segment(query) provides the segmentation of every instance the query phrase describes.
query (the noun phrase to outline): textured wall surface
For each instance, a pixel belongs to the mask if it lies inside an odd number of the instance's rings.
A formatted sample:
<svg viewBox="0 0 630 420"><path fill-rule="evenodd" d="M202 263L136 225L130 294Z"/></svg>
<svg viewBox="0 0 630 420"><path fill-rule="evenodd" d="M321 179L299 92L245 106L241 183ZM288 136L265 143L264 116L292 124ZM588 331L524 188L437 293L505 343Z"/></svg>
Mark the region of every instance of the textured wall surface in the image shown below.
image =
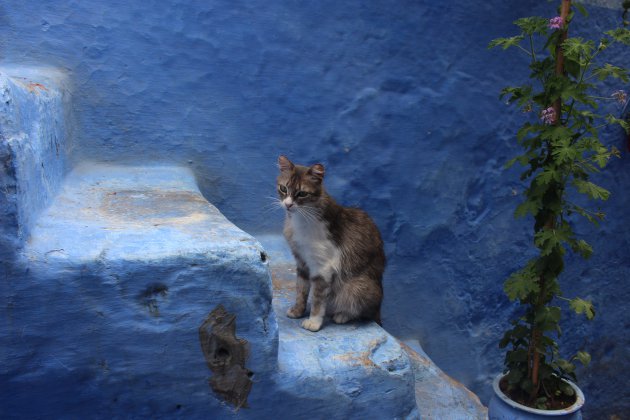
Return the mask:
<svg viewBox="0 0 630 420"><path fill-rule="evenodd" d="M68 102L64 99L64 89L57 88L64 85L65 77L58 71L42 68L20 70L21 77L12 77L12 68L0 68L0 161L2 168L0 186L3 192L0 202L0 211L2 215L2 236L0 243L10 243L13 236L20 244L29 236L29 227L58 191L65 171L66 151L65 139L69 136L65 125L64 105ZM33 82L31 76L40 82ZM22 182L17 181L18 176Z"/></svg>
<svg viewBox="0 0 630 420"><path fill-rule="evenodd" d="M427 357L412 366L408 354L414 354L376 324L332 326L317 334L301 329L298 322L282 317L282 337L272 305L272 287L268 256L256 240L232 224L201 196L192 172L188 167L161 165L117 165L84 161L63 177L65 135L57 130L64 118L42 118L50 115L61 116L63 107L60 101L42 100L40 89L57 99L66 91L44 77L8 78L3 72L5 108L0 111L1 127L8 137L0 139L5 163L0 174L6 182L0 196L3 214L3 246L11 247L12 255L3 255L0 291L0 395L0 417L5 418L165 418L293 418L300 415L418 419L415 366L427 367L421 376L424 385L435 383L448 394L460 394L464 398L435 399L450 406L471 408L483 419L485 410L475 395L463 392L463 385L445 379ZM294 267L285 259L284 287L274 287L275 303L285 313L293 287ZM422 407L435 405L430 398ZM274 243L287 247L282 239Z"/></svg>
<svg viewBox="0 0 630 420"><path fill-rule="evenodd" d="M554 15L553 7L545 2L393 1L281 1L255 2L218 0L208 1L28 1L5 0L0 7L0 58L4 64L44 64L65 69L72 83L74 116L71 161L88 159L121 163L152 160L188 165L195 173L205 196L240 227L252 233L280 232L282 215L267 207L274 192L275 158L282 152L297 162L326 164L328 189L342 204L363 206L374 217L386 240L389 265L385 281L384 326L403 339L417 339L440 367L472 388L487 402L492 377L502 366L497 343L513 307L502 294L502 281L526 259L530 250L529 220L514 221L510 213L519 201L518 169L505 171L502 164L516 153L513 132L523 117L496 100L498 89L527 74L518 68L526 57L484 48L493 37L513 34L512 20L535 13ZM583 225L579 229L594 244L596 255L587 263L575 260L562 279L565 293L591 298L599 309L596 320L585 325L571 317L564 326L567 353L583 346L593 352L593 365L581 375L589 409L608 414L627 412L630 398L617 373L628 369L628 319L623 308L630 297L627 249L630 241L627 211L630 199L623 191L630 178L630 166L626 155L597 177L614 195L602 208L609 216L601 231ZM608 28L619 23L619 15L608 9L594 9L589 28ZM615 131L606 141L622 148L622 135Z"/></svg>

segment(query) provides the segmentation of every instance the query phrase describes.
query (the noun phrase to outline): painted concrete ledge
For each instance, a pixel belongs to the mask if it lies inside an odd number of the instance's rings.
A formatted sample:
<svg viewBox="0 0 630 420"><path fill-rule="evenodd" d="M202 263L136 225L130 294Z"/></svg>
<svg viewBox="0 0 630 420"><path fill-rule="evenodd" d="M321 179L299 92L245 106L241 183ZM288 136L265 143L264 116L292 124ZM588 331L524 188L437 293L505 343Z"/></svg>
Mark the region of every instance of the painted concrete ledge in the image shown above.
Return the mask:
<svg viewBox="0 0 630 420"><path fill-rule="evenodd" d="M85 164L72 171L66 178L58 195L36 220L11 278L3 279L3 312L0 321L0 372L2 417L32 418L42 415L52 418L170 417L203 418L233 415L233 409L209 388L210 362L202 350L199 330L210 313L220 305L235 316L236 338L248 341L244 366L253 384L247 402L252 411L269 409L268 396L277 360L277 325L271 304L272 294L269 272L262 248L256 240L232 224L200 195L192 173L183 167L131 167ZM234 355L221 353L222 343L210 343L217 363Z"/></svg>
<svg viewBox="0 0 630 420"><path fill-rule="evenodd" d="M437 420L446 419L487 420L487 408L482 405L478 397L464 386L447 375L428 357L417 341L401 343L401 344L409 356L415 378L415 388L416 402L423 419L433 419Z"/></svg>
<svg viewBox="0 0 630 420"><path fill-rule="evenodd" d="M280 375L286 379L278 382L286 385L287 390L319 401L313 401L311 407L315 411L326 412L326 405L338 401L337 412L340 418L352 418L359 412L358 418L411 418L420 417L424 419L487 419L487 410L480 402L477 396L441 371L424 352L417 342L401 343L373 322L350 323L346 325L326 324L320 332L314 334L299 327L301 321L287 318L284 314L291 304L295 294L294 285L295 271L290 252L281 236L273 235L258 236L269 257L274 289L274 308L276 312L280 331L279 362Z"/></svg>
<svg viewBox="0 0 630 420"><path fill-rule="evenodd" d="M288 404L296 404L293 410L296 415L310 415L319 418L332 414L339 418L414 419L419 418L414 395L414 377L408 357L396 340L374 323L351 323L344 325L326 324L320 332L313 333L300 327L300 320L291 319L284 315L294 299L294 269L290 264L272 265L272 274L274 290L274 306L279 324L278 385L283 391L296 397Z"/></svg>

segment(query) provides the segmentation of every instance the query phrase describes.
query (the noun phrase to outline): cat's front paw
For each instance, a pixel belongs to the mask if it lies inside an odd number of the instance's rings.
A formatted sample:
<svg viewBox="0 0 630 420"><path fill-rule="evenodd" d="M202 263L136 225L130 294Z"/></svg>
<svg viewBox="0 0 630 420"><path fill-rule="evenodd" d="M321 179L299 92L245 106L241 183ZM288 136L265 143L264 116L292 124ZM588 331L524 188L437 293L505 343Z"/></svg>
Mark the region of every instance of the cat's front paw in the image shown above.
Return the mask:
<svg viewBox="0 0 630 420"><path fill-rule="evenodd" d="M323 319L321 318L309 318L305 320L304 320L301 325L303 328L313 332L318 332L321 328L323 323Z"/></svg>
<svg viewBox="0 0 630 420"><path fill-rule="evenodd" d="M292 319L304 317L305 312L305 308L300 306L295 305L291 307L291 308L287 310L286 315L290 318L294 318Z"/></svg>

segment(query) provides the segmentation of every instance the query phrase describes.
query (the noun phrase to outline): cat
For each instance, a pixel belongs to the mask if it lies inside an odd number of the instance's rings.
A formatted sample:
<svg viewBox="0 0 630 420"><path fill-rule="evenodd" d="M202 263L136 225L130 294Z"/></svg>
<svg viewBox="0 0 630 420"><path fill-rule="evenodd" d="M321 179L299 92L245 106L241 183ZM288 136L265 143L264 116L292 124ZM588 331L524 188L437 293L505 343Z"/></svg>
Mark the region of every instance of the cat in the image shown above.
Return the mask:
<svg viewBox="0 0 630 420"><path fill-rule="evenodd" d="M331 316L333 322L341 324L358 319L371 319L381 324L380 309L383 296L382 281L386 260L380 233L372 219L363 210L339 206L326 191L323 185L325 170L323 165L315 164L309 167L293 164L286 156L279 156L278 161L280 173L276 180L280 202L286 212L284 235L296 260L297 270L296 297L295 304L286 312L289 318L300 318L305 316L309 293L312 288L310 315L301 324L303 328L315 332L322 328L325 316Z"/></svg>

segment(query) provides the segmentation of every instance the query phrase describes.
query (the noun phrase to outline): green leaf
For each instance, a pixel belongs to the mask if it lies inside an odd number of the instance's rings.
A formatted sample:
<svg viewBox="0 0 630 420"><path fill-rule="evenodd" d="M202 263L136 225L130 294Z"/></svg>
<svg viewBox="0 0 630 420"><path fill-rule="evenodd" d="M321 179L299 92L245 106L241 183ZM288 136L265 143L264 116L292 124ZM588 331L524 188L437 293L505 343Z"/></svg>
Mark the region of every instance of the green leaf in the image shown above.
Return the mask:
<svg viewBox="0 0 630 420"><path fill-rule="evenodd" d="M588 60L592 57L593 50L595 49L594 41L586 41L580 37L573 37L567 39L562 43L562 47L565 55L568 58L578 62L582 65L585 65Z"/></svg>
<svg viewBox="0 0 630 420"><path fill-rule="evenodd" d="M593 252L592 248L586 241L582 240L577 240L579 241L574 241L572 244L572 249L573 251L578 253L585 259L586 259L590 258Z"/></svg>
<svg viewBox="0 0 630 420"><path fill-rule="evenodd" d="M598 153L592 157L593 161L595 161L600 168L604 168L607 164L609 161L611 154L607 149L603 149L606 151Z"/></svg>
<svg viewBox="0 0 630 420"><path fill-rule="evenodd" d="M574 364L564 359L559 359L555 362L560 370L566 373L570 373L574 371L575 371L576 368Z"/></svg>
<svg viewBox="0 0 630 420"><path fill-rule="evenodd" d="M630 30L629 30L625 28L617 28L617 29L605 32L605 34L611 37L614 41L622 43L626 45L630 45Z"/></svg>
<svg viewBox="0 0 630 420"><path fill-rule="evenodd" d="M617 118L612 115L608 115L606 118L607 121L612 124L617 124L621 126L626 132L630 134L630 124L629 122L622 119Z"/></svg>
<svg viewBox="0 0 630 420"><path fill-rule="evenodd" d="M513 166L517 162L523 166L527 166L527 165L532 157L530 152L525 154L521 155L520 155L513 158L508 161L504 166L507 169Z"/></svg>
<svg viewBox="0 0 630 420"><path fill-rule="evenodd" d="M588 17L589 15L588 11L587 10L581 3L575 2L574 1L573 5L584 17Z"/></svg>
<svg viewBox="0 0 630 420"><path fill-rule="evenodd" d="M570 307L578 314L584 313L589 320L593 319L595 315L595 310L592 302L584 300L580 298L574 298L569 303Z"/></svg>
<svg viewBox="0 0 630 420"><path fill-rule="evenodd" d="M527 200L518 205L515 210L514 214L516 218L520 218L525 216L528 214L536 215L538 213L541 206L539 200L528 199Z"/></svg>
<svg viewBox="0 0 630 420"><path fill-rule="evenodd" d="M539 173L536 178L537 178L538 182L546 185L547 184L551 183L553 181L560 181L561 179L561 175L559 172L552 168L546 168L546 169Z"/></svg>
<svg viewBox="0 0 630 420"><path fill-rule="evenodd" d="M580 138L576 144L577 147L584 150L595 150L604 147L597 137L589 137L585 136L581 138Z"/></svg>
<svg viewBox="0 0 630 420"><path fill-rule="evenodd" d="M578 155L578 151L575 147L571 145L569 141L561 142L558 146L553 148L552 154L556 160L560 163L569 163L574 161Z"/></svg>
<svg viewBox="0 0 630 420"><path fill-rule="evenodd" d="M581 207L576 205L572 205L569 210L575 212L584 217L592 223L598 226L599 225L599 221L603 220L603 219L605 215L604 214L600 212L595 214L593 214L589 212L585 209Z"/></svg>
<svg viewBox="0 0 630 420"><path fill-rule="evenodd" d="M524 34L528 35L532 35L536 34L545 35L548 30L549 20L545 18L539 17L528 17L526 18L521 18L514 22L523 32Z"/></svg>
<svg viewBox="0 0 630 420"><path fill-rule="evenodd" d="M568 144L574 132L570 128L560 125L555 125L553 126L549 126L542 132L541 137L546 140L549 140L553 142L558 142L562 140L566 140Z"/></svg>
<svg viewBox="0 0 630 420"><path fill-rule="evenodd" d="M515 348L520 345L525 343L524 338L529 336L531 333L528 328L520 324L516 321L512 321L512 324L516 326L512 329L506 331L504 335L499 344L499 348L505 348L508 344L512 343Z"/></svg>
<svg viewBox="0 0 630 420"><path fill-rule="evenodd" d="M532 293L537 293L540 289L537 281L538 277L537 273L535 272L534 265L531 263L524 268L511 275L506 281L504 285L504 290L510 300L520 299L524 300Z"/></svg>
<svg viewBox="0 0 630 420"><path fill-rule="evenodd" d="M591 357L590 354L584 351L578 351L574 358L575 359L579 360L585 367L589 365L591 361Z"/></svg>
<svg viewBox="0 0 630 420"><path fill-rule="evenodd" d="M515 36L507 38L498 38L491 41L488 47L489 49L497 47L502 47L504 50L508 48L521 45L519 44L525 37L521 35L517 35L519 36Z"/></svg>
<svg viewBox="0 0 630 420"><path fill-rule="evenodd" d="M610 195L609 191L590 182L578 179L573 182L574 185L580 193L585 194L592 199L598 199L604 201L608 199Z"/></svg>
<svg viewBox="0 0 630 420"><path fill-rule="evenodd" d="M562 393L568 396L572 396L575 394L574 390L567 382L561 381L560 380L559 386L558 384L560 391L561 389Z"/></svg>
<svg viewBox="0 0 630 420"><path fill-rule="evenodd" d="M555 60L551 57L547 57L543 59L535 61L530 64L530 68L532 71L530 75L530 79L543 80L548 78L555 73ZM543 106L547 106L548 102L544 100L539 101L539 105Z"/></svg>
<svg viewBox="0 0 630 420"><path fill-rule="evenodd" d="M563 232L562 230L550 229L542 229L535 234L534 239L535 244L541 251L541 255L544 256L550 255L556 247L560 246L562 240L566 240L567 236L567 232Z"/></svg>
<svg viewBox="0 0 630 420"><path fill-rule="evenodd" d="M605 80L606 78L611 77L619 79L625 82L629 81L628 71L627 69L616 66L606 63L604 66L593 69L592 73L601 81Z"/></svg>
<svg viewBox="0 0 630 420"><path fill-rule="evenodd" d="M509 94L508 103L513 103L511 102L517 101L518 105L522 107L526 105L531 99L532 90L533 90L532 86L526 85L518 87L507 87L501 90L500 99L502 99Z"/></svg>
<svg viewBox="0 0 630 420"><path fill-rule="evenodd" d="M561 313L561 309L558 307L542 307L536 314L535 318L535 322L538 328L543 331L559 331L559 324Z"/></svg>
<svg viewBox="0 0 630 420"><path fill-rule="evenodd" d="M570 59L566 59L565 62L565 70L572 76L577 79L578 79L581 72L582 66L581 68L580 62Z"/></svg>

